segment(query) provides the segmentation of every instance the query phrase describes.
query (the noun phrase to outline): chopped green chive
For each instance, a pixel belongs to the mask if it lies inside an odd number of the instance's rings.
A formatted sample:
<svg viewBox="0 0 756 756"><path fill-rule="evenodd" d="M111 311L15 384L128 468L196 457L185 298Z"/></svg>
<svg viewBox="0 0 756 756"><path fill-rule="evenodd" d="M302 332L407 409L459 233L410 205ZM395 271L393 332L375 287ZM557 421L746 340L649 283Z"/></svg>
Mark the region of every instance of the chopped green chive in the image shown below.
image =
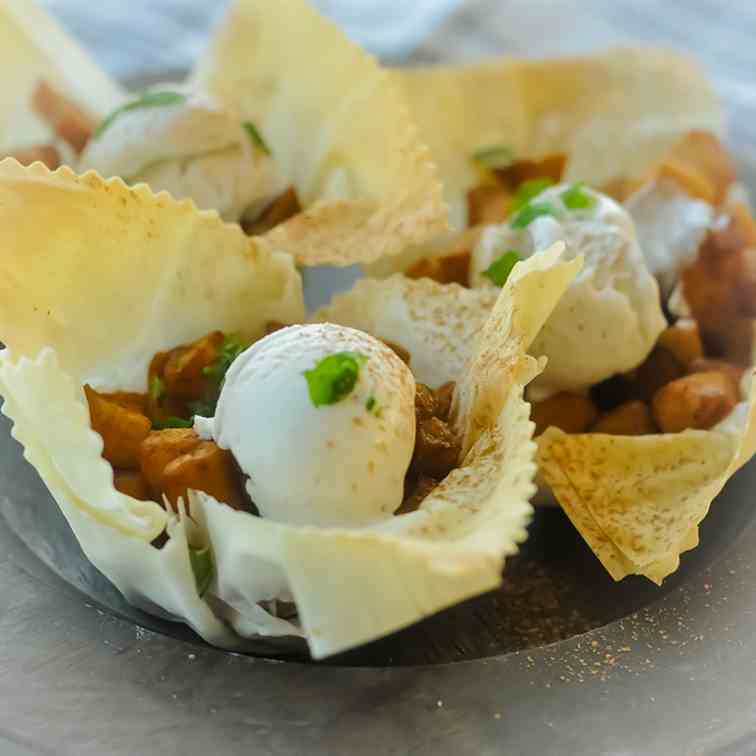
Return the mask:
<svg viewBox="0 0 756 756"><path fill-rule="evenodd" d="M503 287L515 265L522 259L516 250L508 250L491 264L481 275L488 277L496 286Z"/></svg>
<svg viewBox="0 0 756 756"><path fill-rule="evenodd" d="M315 407L334 404L338 402L350 394L358 380L361 366L367 362L367 356L354 352L340 352L326 357L319 361L313 369L305 371L304 375L307 381L310 398Z"/></svg>
<svg viewBox="0 0 756 756"><path fill-rule="evenodd" d="M472 160L479 165L490 170L501 169L508 167L513 162L513 154L511 149L503 145L494 145L477 150L472 156Z"/></svg>
<svg viewBox="0 0 756 756"><path fill-rule="evenodd" d="M121 106L108 115L99 125L93 134L93 138L98 138L107 130L118 117L124 113L134 110L140 109L182 104L186 102L187 96L181 93L170 91L155 91L151 92L146 92L140 95L135 99Z"/></svg>
<svg viewBox="0 0 756 756"><path fill-rule="evenodd" d="M261 152L267 155L271 155L271 150L253 123L249 121L244 121L242 125L249 137L253 145Z"/></svg>
<svg viewBox="0 0 756 756"><path fill-rule="evenodd" d="M152 401L157 403L165 396L166 388L164 381L158 376L153 376L150 382L149 391L149 396Z"/></svg>
<svg viewBox="0 0 756 756"><path fill-rule="evenodd" d="M372 414L376 417L380 418L382 413L382 409L377 400L372 394L367 400L365 405L368 412Z"/></svg>
<svg viewBox="0 0 756 756"><path fill-rule="evenodd" d="M541 216L558 216L558 211L552 204L544 202L539 203L530 202L520 209L509 225L514 229L526 228L532 221Z"/></svg>
<svg viewBox="0 0 756 756"><path fill-rule="evenodd" d="M153 422L153 428L159 430L174 428L189 428L193 427L193 421L175 416L170 416L157 420Z"/></svg>
<svg viewBox="0 0 756 756"><path fill-rule="evenodd" d="M211 552L209 546L198 548L189 545L189 554L190 564L194 574L197 590L200 597L202 597L209 587L214 573L214 566Z"/></svg>
<svg viewBox="0 0 756 756"><path fill-rule="evenodd" d="M226 374L231 365L235 360L246 348L236 335L226 335L215 362L211 365L203 368L203 374L219 386L223 383Z"/></svg>
<svg viewBox="0 0 756 756"><path fill-rule="evenodd" d="M545 178L538 178L525 181L520 184L517 189L511 207L510 212L513 214L517 212L543 191L554 184L552 179L544 177Z"/></svg>
<svg viewBox="0 0 756 756"><path fill-rule="evenodd" d="M591 209L596 203L596 198L584 191L584 185L581 181L571 186L560 195L564 204L568 209L572 210Z"/></svg>

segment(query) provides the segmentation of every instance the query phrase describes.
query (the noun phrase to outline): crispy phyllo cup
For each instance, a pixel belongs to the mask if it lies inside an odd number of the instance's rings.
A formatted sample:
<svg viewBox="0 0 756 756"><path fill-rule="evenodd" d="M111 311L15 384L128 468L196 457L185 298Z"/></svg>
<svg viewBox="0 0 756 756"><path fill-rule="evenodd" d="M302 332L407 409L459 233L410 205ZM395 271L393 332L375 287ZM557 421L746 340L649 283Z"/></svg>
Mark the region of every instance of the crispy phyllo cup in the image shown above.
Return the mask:
<svg viewBox="0 0 756 756"><path fill-rule="evenodd" d="M614 580L636 573L659 583L678 568L681 554L699 544L699 525L728 479L756 453L753 373L756 362L752 277L748 260L756 237L752 219L743 204L726 202L737 173L722 144L709 133L692 131L679 140L648 171L646 188L639 192L632 207L640 226L674 229L674 222L662 218L670 197L683 190L690 196L723 208L728 221L712 227L707 236L690 246L699 253L692 259L686 245L660 244L648 259L667 291L678 277L682 284L679 292L692 317L679 319L662 333L657 346L635 375L637 400L623 402L586 432L568 433L552 427L538 438L540 476ZM722 359L703 358L708 347Z"/></svg>
<svg viewBox="0 0 756 756"><path fill-rule="evenodd" d="M293 254L304 265L365 263L399 253L406 245L424 243L447 229L447 212L439 182L427 148L419 141L408 111L392 79L369 55L350 42L340 30L303 0L285 0L274 5L260 0L238 0L233 3L205 55L197 65L190 82L236 110L246 122L253 123L288 181L294 186L305 210L264 235L261 245Z"/></svg>
<svg viewBox="0 0 756 756"><path fill-rule="evenodd" d="M367 332L390 343L399 344L409 354L409 363L416 380L432 387L438 387L450 381L457 381L463 370L476 336L489 316L500 292L492 288L468 289L455 284L444 285L429 279L410 279L397 273L386 279L361 278L350 291L335 296L330 304L317 311L314 316L316 321L337 323Z"/></svg>
<svg viewBox="0 0 756 756"><path fill-rule="evenodd" d="M376 282L361 286L315 316L355 327L369 328L380 337L413 333L410 361L424 366L417 378L442 382L450 373L429 368L438 354L453 355L444 365L459 367L452 409L453 422L462 445L459 463L413 510L361 529L297 527L235 512L199 492L195 500L212 543L218 571L216 597L233 609L230 619L240 633L256 625L260 599L287 590L296 604L300 626L315 658L330 655L394 631L453 604L499 586L505 559L524 540L532 509L529 500L534 491L534 445L528 405L523 398L524 387L539 371L543 364L526 354L527 348L558 299L579 269L580 261L560 262L561 244L520 266L494 304L454 296L444 286L426 292L425 282L411 281L405 288L400 280ZM473 309L479 313L475 330L455 328ZM455 360L465 351L467 356L461 363Z"/></svg>
<svg viewBox="0 0 756 756"><path fill-rule="evenodd" d="M236 0L187 82L159 85L129 96L90 60L63 28L30 0L10 0L0 8L0 47L6 64L0 78L0 156L13 156L26 165L39 160L52 169L61 164L123 178L129 185L144 182L180 197L191 197L202 208L218 210L225 219L240 221L250 235L259 236L258 247L295 255L299 264L344 266L398 253L408 245L426 242L447 230L448 212L430 152L419 139L401 94L387 72L304 0L287 0L273 4L255 0Z"/></svg>
<svg viewBox="0 0 756 756"><path fill-rule="evenodd" d="M471 65L422 67L397 71L392 76L409 104L421 138L429 147L443 183L452 227L459 231L478 221L468 213L467 194L476 187L496 186L495 173L515 170L515 183L544 175L563 181L581 181L597 189L606 189L615 182L642 178L686 132L699 129L721 134L724 118L717 97L696 63L676 52L650 48L610 50L588 55L537 60L504 59ZM447 254L445 244L407 250L403 255L380 261L372 269L373 273L383 275L410 268L419 258Z"/></svg>
<svg viewBox="0 0 756 756"><path fill-rule="evenodd" d="M202 534L183 511L177 516L152 501L141 501L115 489L113 468L102 458L103 438L92 430L84 385L100 391L123 390L146 392L149 360L157 352L220 328L251 339L262 335L269 321L295 322L304 316L301 282L290 256L263 251L236 226L222 224L215 212L199 212L190 201L176 202L166 194L155 195L144 185L130 189L119 179L105 181L93 172L79 177L65 167L51 173L39 163L26 169L10 158L0 163L0 305L4 350L0 356L0 391L4 397L3 412L14 421L13 434L55 498L90 561L115 584L129 601L149 611L156 607L187 623L210 642L230 647L239 642L199 596L188 548L205 546ZM168 539L161 549L151 545L165 530Z"/></svg>
<svg viewBox="0 0 756 756"><path fill-rule="evenodd" d="M218 329L254 340L273 322L303 321L300 281L289 255L268 253L234 226L222 224L214 213L198 212L192 204L89 174L79 178L64 168L52 174L40 165L25 169L10 160L0 164L0 309L6 350L0 359L0 385L14 434L60 506L90 560L135 604L149 611L157 608L192 626L205 640L227 647L242 647L246 636L302 635L316 658L326 656L399 629L445 607L500 585L503 562L526 536L535 469L535 444L523 387L542 367L525 350L578 268L578 262L561 263L558 246L519 267L474 335L449 330L446 340L460 354L464 339L471 353L459 368L452 410L456 430L463 442L459 463L413 510L361 528L296 526L242 511L193 489L174 506L133 498L123 480L115 487L113 470L102 457L103 439L91 427L84 390L107 393L129 413L134 391L144 392L149 361L157 353ZM417 355L423 343L433 350L445 340L435 335L445 324L436 317L449 302L443 299L425 315L396 305L385 316L402 319L407 329L430 333L412 343ZM298 617L279 616L274 598L294 601Z"/></svg>

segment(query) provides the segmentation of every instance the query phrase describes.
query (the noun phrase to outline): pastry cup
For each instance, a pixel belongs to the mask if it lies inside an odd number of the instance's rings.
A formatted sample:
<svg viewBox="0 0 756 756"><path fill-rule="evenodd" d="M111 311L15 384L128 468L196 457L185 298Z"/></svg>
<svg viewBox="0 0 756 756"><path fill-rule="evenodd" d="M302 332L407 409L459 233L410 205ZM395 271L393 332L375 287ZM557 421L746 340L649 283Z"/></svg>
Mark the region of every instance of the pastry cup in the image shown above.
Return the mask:
<svg viewBox="0 0 756 756"><path fill-rule="evenodd" d="M181 113L165 127L175 129L175 138L161 134L162 142L171 145L170 158L192 159L181 151L181 139L201 148L203 158L217 153L217 136L210 133L229 113L241 123L251 123L270 151L283 186L294 186L304 210L259 237L258 246L295 255L302 265L348 265L398 253L405 246L424 242L447 230L447 209L428 149L421 142L395 84L380 66L304 0L286 0L273 5L262 0L235 0L209 46L185 82L167 88L194 94L204 107L196 118L195 129L208 129L208 138L182 131ZM0 38L5 62L0 112L5 123L0 128L0 150L7 152L51 140L50 128L32 111L31 103L37 83L43 80L98 121L128 101L130 96L97 67L56 22L30 1L12 0L0 9ZM111 150L101 150L104 164L89 166L112 176L135 160L116 160ZM215 166L206 179L211 182L223 182ZM240 180L232 169L229 183ZM77 164L64 147L64 158ZM248 149L239 158L251 160Z"/></svg>
<svg viewBox="0 0 756 756"><path fill-rule="evenodd" d="M0 310L6 349L0 356L0 386L15 435L63 511L89 559L133 603L149 611L157 607L191 626L209 642L231 648L244 646L243 636L302 634L315 657L326 656L399 629L445 607L500 585L504 560L526 536L535 470L535 447L524 388L541 366L525 351L581 263L560 261L560 244L520 266L492 307L458 296L456 317L479 305L481 326L475 335L437 317L449 307L449 291L440 291L437 306L411 307L412 297L400 295L384 313L417 334L415 351L453 348L458 354L474 338L467 362L457 361L456 426L464 442L461 462L414 511L362 529L295 527L234 510L202 493L192 492L178 515L115 491L111 466L101 458L102 438L92 430L82 385L86 381L98 389L146 390L147 364L154 353L218 328L252 338L261 334L266 321L298 322L304 318L300 280L290 255L270 252L215 215L140 186L131 189L118 179L106 180L92 173L79 177L64 168L52 173L38 164L26 169L9 159L0 164ZM210 547L216 574L207 592L199 597L187 546ZM281 596L293 598L299 614L296 624L271 615L260 602ZM168 538L160 549L150 543L165 530Z"/></svg>
<svg viewBox="0 0 756 756"><path fill-rule="evenodd" d="M391 76L404 95L422 138L429 147L444 187L452 228L460 232L467 224L466 192L481 183L481 173L472 156L480 150L496 146L504 147L515 160L539 160L558 153L566 154L563 181L582 181L598 189L615 180L641 176L682 136L695 128L722 134L725 116L716 95L697 63L676 52L653 48L619 48L586 55L537 60L505 58L469 65L443 65L394 71ZM427 247L406 249L402 255L384 259L371 266L371 274L380 276L408 269L417 260L434 252ZM444 253L443 244L435 253Z"/></svg>
<svg viewBox="0 0 756 756"><path fill-rule="evenodd" d="M612 50L590 55L531 61L506 59L468 66L442 66L401 71L394 74L438 166L455 228L466 227L466 193L481 182L481 171L471 158L478 149L493 145L506 146L514 160L539 160L559 152L567 156L562 181L581 181L598 188L650 177L659 162L681 150L711 151L715 141L705 133L721 136L725 120L718 98L695 62L673 51L637 48ZM538 438L539 505L557 500L612 576L618 580L630 574L642 574L658 583L678 568L680 554L698 544L698 526L727 479L756 452L751 371L746 371L738 404L730 416L712 430L632 437L597 434L567 434L553 428ZM415 248L370 267L375 276L409 268L417 259L445 253L448 243L436 247ZM704 183L715 176L701 175Z"/></svg>
<svg viewBox="0 0 756 756"><path fill-rule="evenodd" d="M285 177L294 185L306 210L267 233L260 244L293 254L301 265L344 265L369 262L399 253L406 246L424 242L447 230L447 210L439 181L427 147L421 141L398 90L388 73L304 0L285 0L272 6L263 0L237 0L231 7L209 47L190 77L190 84L234 108L244 120L253 122L269 145Z"/></svg>

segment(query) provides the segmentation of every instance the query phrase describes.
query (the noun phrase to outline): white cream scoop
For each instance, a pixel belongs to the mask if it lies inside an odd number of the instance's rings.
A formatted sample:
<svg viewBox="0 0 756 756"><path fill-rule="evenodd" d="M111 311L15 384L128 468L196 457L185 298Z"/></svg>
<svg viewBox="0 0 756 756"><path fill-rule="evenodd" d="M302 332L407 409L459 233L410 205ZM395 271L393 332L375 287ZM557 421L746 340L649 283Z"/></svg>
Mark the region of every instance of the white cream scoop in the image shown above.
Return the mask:
<svg viewBox="0 0 756 756"><path fill-rule="evenodd" d="M388 346L368 334L346 327L326 323L285 328L266 337L241 354L228 371L213 420L202 423L204 435L209 433L221 447L231 450L244 473L248 475L247 490L262 516L275 521L301 525L361 527L389 518L403 501L405 476L413 454L415 435L415 381L408 367Z"/></svg>
<svg viewBox="0 0 756 756"><path fill-rule="evenodd" d="M508 223L487 228L473 253L470 274L471 286L493 285L484 272L509 249L525 260L559 240L566 242L568 260L582 254L585 264L561 299L531 347L531 354L549 358L545 370L528 389L531 399L540 400L561 391L580 391L617 373L629 371L644 361L666 324L662 310L657 282L649 271L638 243L633 222L627 211L609 197L588 188L561 184L548 189L530 201L530 205L548 206L550 213L537 216L523 227L517 227L517 214Z"/></svg>
<svg viewBox="0 0 756 756"><path fill-rule="evenodd" d="M274 160L252 124L244 124L239 116L207 95L183 92L177 87L166 87L143 95L109 116L88 144L81 156L77 168L80 173L93 168L104 176L119 176L131 184L145 182L155 191L167 190L177 199L191 198L200 209L216 209L225 220L238 221L245 214L253 215L277 195L286 189L286 180L279 174Z"/></svg>

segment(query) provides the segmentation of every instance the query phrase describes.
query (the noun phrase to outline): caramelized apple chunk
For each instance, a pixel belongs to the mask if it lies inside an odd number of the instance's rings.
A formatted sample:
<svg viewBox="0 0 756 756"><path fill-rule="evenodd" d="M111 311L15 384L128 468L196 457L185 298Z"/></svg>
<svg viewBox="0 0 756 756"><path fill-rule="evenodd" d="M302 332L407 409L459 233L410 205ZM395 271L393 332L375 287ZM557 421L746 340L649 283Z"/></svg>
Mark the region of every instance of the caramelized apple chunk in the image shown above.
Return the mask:
<svg viewBox="0 0 756 756"><path fill-rule="evenodd" d="M583 433L597 420L598 410L592 401L587 397L566 392L562 392L543 401L532 404L531 417L536 426L535 435L540 435L549 427L556 427L567 433Z"/></svg>
<svg viewBox="0 0 756 756"><path fill-rule="evenodd" d="M218 500L236 509L247 508L241 477L231 453L210 441L204 441L191 429L167 429L152 432L142 445L140 452L140 464L142 473L156 499L161 500L164 494L175 510L179 498L186 499L187 489L204 491Z"/></svg>
<svg viewBox="0 0 756 756"><path fill-rule="evenodd" d="M674 433L689 429L709 430L731 413L737 402L738 395L730 376L722 372L705 372L691 374L673 381L664 386L655 394L652 404L654 419L664 433Z"/></svg>
<svg viewBox="0 0 756 756"><path fill-rule="evenodd" d="M89 407L91 427L103 437L103 457L116 468L133 469L139 467L139 451L142 441L150 434L151 422L145 415L123 406L110 399L105 395L101 395L89 386L85 384L84 389Z"/></svg>
<svg viewBox="0 0 756 756"><path fill-rule="evenodd" d="M624 403L603 415L591 428L589 432L616 435L632 436L654 434L657 430L649 405L639 400L634 400Z"/></svg>

